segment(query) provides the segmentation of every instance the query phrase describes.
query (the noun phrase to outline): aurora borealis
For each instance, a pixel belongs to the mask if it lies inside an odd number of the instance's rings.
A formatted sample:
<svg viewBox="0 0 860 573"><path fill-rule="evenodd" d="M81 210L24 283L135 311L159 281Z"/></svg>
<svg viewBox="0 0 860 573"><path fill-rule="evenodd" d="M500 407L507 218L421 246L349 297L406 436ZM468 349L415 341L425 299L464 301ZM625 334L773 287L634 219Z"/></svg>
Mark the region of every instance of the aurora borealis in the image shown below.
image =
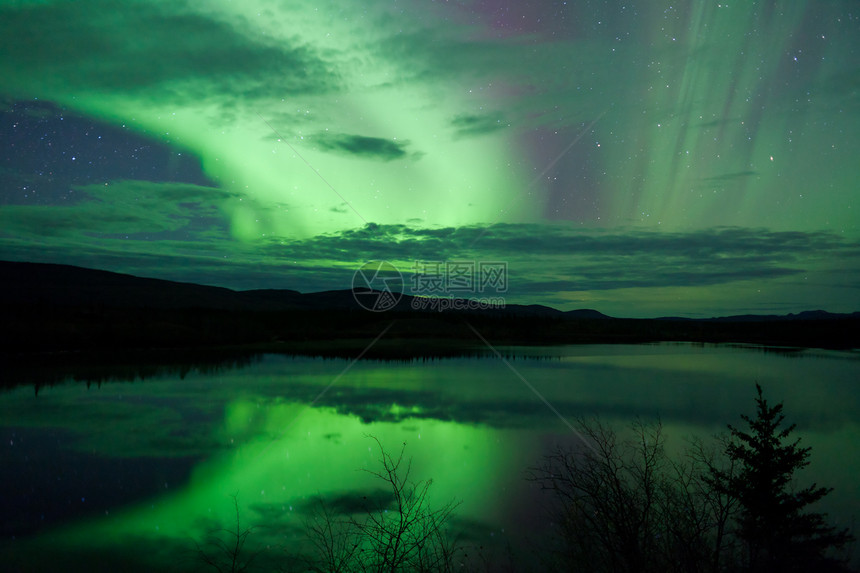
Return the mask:
<svg viewBox="0 0 860 573"><path fill-rule="evenodd" d="M608 1L310 2L294 1L126 2L4 1L0 10L0 259L73 264L147 276L239 288L291 288L303 291L348 288L353 273L364 260L388 260L407 272L415 260L506 260L510 266L508 302L549 304L565 310L587 307L618 316L784 313L820 308L839 313L858 310L860 153L860 8L854 0L729 2Z"/></svg>

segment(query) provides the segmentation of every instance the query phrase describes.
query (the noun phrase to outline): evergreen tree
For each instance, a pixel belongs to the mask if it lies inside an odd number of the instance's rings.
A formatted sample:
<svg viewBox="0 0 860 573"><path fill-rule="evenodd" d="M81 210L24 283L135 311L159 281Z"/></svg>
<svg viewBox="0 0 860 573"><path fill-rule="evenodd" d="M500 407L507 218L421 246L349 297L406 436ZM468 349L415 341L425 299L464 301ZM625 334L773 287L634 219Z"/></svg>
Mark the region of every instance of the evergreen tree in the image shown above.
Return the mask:
<svg viewBox="0 0 860 573"><path fill-rule="evenodd" d="M795 428L794 424L784 427L783 403L771 407L763 396L761 387L757 384L757 414L755 419L741 415L750 428L747 432L730 425L732 439L726 448L727 456L739 465L739 470L732 475L712 469L712 482L717 489L737 499L739 505L738 536L746 548L745 568L754 571L774 572L791 571L841 571L841 562L827 555L828 550L841 548L853 538L847 529L837 529L827 524L824 514L808 511L808 506L824 498L832 489L813 485L795 491L792 483L796 472L809 464L810 447L800 447L800 438L790 442L789 437Z"/></svg>

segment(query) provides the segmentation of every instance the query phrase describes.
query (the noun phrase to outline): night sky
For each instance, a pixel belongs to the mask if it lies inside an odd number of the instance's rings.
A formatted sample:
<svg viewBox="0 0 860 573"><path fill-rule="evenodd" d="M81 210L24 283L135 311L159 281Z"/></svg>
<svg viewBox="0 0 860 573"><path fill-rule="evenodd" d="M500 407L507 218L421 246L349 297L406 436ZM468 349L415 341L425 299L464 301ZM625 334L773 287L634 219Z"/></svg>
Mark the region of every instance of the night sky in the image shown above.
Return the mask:
<svg viewBox="0 0 860 573"><path fill-rule="evenodd" d="M237 288L291 288L305 292L349 287L355 270L367 260L387 260L408 274L419 261L507 261L510 303L543 303L565 310L590 307L615 316L708 316L747 313L784 313L821 308L838 313L860 310L860 4L855 0L718 1L608 0L341 1L139 2L18 0L0 3L0 259L71 264L147 276Z"/></svg>

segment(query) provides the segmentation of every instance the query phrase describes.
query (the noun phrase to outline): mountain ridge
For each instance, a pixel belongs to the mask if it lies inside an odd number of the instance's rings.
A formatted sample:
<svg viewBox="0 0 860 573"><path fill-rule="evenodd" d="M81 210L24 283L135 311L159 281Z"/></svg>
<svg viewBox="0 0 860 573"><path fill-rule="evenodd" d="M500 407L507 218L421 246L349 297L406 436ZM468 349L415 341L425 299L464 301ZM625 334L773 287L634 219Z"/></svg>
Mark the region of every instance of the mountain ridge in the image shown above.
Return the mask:
<svg viewBox="0 0 860 573"><path fill-rule="evenodd" d="M304 293L291 289L260 289L238 290L222 287L147 277L64 264L0 261L0 300L28 304L45 304L61 306L90 305L129 308L186 309L191 308L240 311L278 311L359 308L350 289L339 289ZM700 318L678 317L662 317L630 320L744 322L812 320L828 320L860 316L860 312L834 313L817 309L783 315L765 314L747 314ZM508 314L562 318L606 320L616 318L594 309L577 309L565 311L541 304L509 304L503 308L472 312L504 312ZM416 297L404 293L395 310L412 310L411 303Z"/></svg>
<svg viewBox="0 0 860 573"><path fill-rule="evenodd" d="M839 315L819 310L787 315L748 315L703 319L637 319L611 317L589 308L565 311L542 305L509 305L490 309L462 299L436 299L405 294L383 313L360 307L357 298L371 306L380 302L380 291L338 290L304 293L289 289L259 289L240 291L219 287L149 278L71 266L0 261L0 311L4 328L0 330L0 354L23 355L72 352L115 353L130 350L253 349L258 352L301 353L330 356L385 356L399 359L461 352L479 346L648 343L655 342L737 343L801 348L860 348L860 313Z"/></svg>

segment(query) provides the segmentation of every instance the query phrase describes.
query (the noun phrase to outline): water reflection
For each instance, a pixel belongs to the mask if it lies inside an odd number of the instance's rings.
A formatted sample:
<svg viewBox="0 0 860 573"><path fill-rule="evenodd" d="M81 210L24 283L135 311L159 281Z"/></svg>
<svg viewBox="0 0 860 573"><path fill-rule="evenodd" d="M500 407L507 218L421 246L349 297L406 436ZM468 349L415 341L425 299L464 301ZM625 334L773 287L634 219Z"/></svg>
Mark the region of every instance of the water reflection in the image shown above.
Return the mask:
<svg viewBox="0 0 860 573"><path fill-rule="evenodd" d="M347 360L267 355L238 360L220 368L150 369L145 383L65 384L43 387L35 398L31 387L19 386L0 395L4 460L0 476L10 500L3 532L6 547L18 559L49 559L65 551L121 555L153 547L144 563L178 563L175 552L214 527L234 519L231 495L237 494L242 515L256 530L256 543L275 548L291 547L301 537L307 512L319 495L341 506L377 494L379 486L363 469L372 468L379 458L367 436L377 436L390 451L406 442L418 479L434 478L434 501L463 500L457 514L466 539L519 539L524 533L517 525L536 518L532 512L532 495L522 473L556 443L577 438L497 359L476 356L417 362L361 361L342 376ZM824 509L844 519L860 515L860 488L854 478L860 466L860 394L856 390L860 361L850 353L812 351L770 352L728 346L659 344L655 345L503 349L519 372L566 417L597 415L621 425L636 417L660 417L675 449L683 446L683 436L713 434L753 410L753 383L762 383L771 401L783 400L806 445L813 446L812 471L837 489Z"/></svg>
<svg viewBox="0 0 860 573"><path fill-rule="evenodd" d="M226 370L246 367L260 360L262 354L235 350L200 349L190 350L129 351L106 353L50 353L34 357L10 357L4 363L4 376L0 381L0 391L22 386L31 386L37 396L42 388L73 382L84 382L88 388L92 386L100 387L103 383L140 381L168 376L175 376L182 380L190 373L217 374Z"/></svg>

